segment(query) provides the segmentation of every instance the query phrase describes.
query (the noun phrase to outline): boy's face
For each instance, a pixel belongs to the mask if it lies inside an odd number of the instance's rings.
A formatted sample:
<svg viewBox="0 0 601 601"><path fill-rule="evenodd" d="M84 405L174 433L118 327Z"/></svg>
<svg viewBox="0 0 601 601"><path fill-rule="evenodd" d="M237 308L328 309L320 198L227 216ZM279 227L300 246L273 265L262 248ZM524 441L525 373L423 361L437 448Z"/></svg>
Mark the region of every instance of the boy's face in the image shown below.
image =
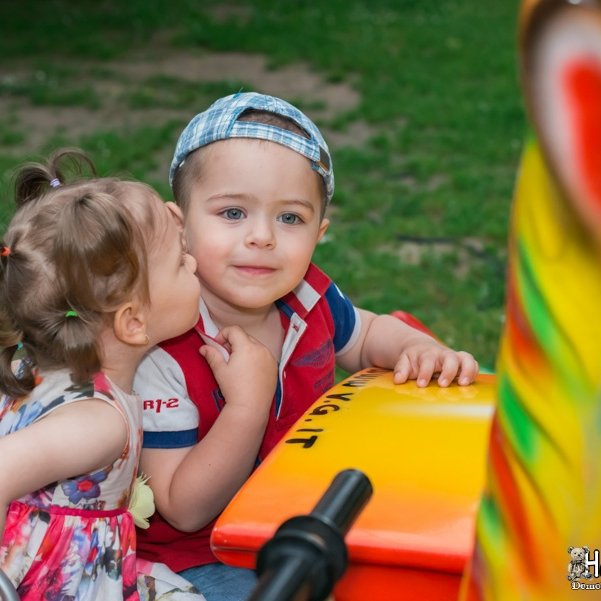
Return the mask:
<svg viewBox="0 0 601 601"><path fill-rule="evenodd" d="M204 298L210 307L212 302L223 303L244 310L265 308L297 286L308 268L315 246L327 229L328 221L321 218L321 189L318 177L305 157L277 143L247 139L231 139L214 143L200 151L200 178L193 184L185 220L185 229L190 251L196 259Z"/></svg>

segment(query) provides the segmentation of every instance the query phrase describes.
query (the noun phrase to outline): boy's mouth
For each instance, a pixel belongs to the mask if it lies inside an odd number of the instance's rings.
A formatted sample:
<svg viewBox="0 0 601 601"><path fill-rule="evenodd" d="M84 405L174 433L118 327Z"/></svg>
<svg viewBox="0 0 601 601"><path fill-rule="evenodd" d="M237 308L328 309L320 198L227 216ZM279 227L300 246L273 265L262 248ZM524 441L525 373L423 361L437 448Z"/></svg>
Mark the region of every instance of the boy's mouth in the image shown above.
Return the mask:
<svg viewBox="0 0 601 601"><path fill-rule="evenodd" d="M248 275L255 276L268 275L272 274L275 270L274 268L264 266L256 265L236 265L235 268L238 272Z"/></svg>

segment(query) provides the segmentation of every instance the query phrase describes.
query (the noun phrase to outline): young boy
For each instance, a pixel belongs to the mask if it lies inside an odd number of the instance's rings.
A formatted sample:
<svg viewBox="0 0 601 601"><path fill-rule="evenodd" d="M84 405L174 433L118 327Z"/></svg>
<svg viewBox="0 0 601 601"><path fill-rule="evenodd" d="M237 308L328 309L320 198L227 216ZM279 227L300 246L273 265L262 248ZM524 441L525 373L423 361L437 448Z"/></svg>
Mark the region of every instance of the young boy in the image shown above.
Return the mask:
<svg viewBox="0 0 601 601"><path fill-rule="evenodd" d="M140 533L139 553L179 571L205 594L208 601L247 598L255 582L252 572L219 565L208 547L212 523L252 471L301 415L322 394L334 384L335 364L352 373L369 365L392 369L397 384L415 377L419 386L426 386L436 372L439 386L447 386L456 378L460 386L472 383L479 368L471 354L452 350L397 319L357 308L311 261L314 248L329 227L324 214L334 191L334 177L329 149L315 124L296 108L280 99L255 93L240 93L221 99L191 120L179 138L169 175L191 254L197 259L202 291L201 317L194 330L153 350L142 364L134 385L144 400L145 437L142 468L150 477L158 511L149 530ZM269 397L253 395L252 390L262 390L264 375L248 367L242 380L231 363L220 332L225 327L229 337L233 326L238 326L269 349L278 363L278 378ZM238 400L246 389L247 401L230 407L229 394ZM218 388L211 369L227 384L228 390ZM228 593L218 580L223 578L232 586ZM223 376L228 368L232 378Z"/></svg>

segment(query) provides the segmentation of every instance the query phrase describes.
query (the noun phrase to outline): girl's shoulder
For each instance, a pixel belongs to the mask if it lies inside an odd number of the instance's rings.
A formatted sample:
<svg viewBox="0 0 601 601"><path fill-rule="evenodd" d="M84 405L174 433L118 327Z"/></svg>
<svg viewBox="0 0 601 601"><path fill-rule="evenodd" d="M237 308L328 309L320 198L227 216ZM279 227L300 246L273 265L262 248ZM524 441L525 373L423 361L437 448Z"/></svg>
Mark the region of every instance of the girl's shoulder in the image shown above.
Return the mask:
<svg viewBox="0 0 601 601"><path fill-rule="evenodd" d="M30 394L22 398L11 398L4 396L0 401L0 433L5 434L22 428L46 416L58 408L71 403L94 398L108 402L121 410L121 404L117 399L113 388L108 380L103 374L99 373L90 381L82 385L75 385L72 381L68 370L64 369L45 371L36 374L37 384Z"/></svg>

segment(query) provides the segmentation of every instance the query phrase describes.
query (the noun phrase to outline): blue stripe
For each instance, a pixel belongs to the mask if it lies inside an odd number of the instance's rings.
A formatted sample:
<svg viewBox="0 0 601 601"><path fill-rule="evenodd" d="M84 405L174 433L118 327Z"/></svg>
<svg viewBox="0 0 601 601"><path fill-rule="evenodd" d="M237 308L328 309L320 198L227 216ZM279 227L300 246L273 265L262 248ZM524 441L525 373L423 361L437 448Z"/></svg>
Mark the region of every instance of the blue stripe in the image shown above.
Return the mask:
<svg viewBox="0 0 601 601"><path fill-rule="evenodd" d="M276 307L282 312L290 319L294 313L293 309L281 299L277 299L275 302Z"/></svg>
<svg viewBox="0 0 601 601"><path fill-rule="evenodd" d="M173 432L167 431L156 432L144 431L143 440L143 448L185 448L195 445L198 441L198 428L189 430Z"/></svg>
<svg viewBox="0 0 601 601"><path fill-rule="evenodd" d="M356 323L355 311L352 303L349 298L340 292L333 282L329 287L325 294L326 300L330 308L335 327L335 331L333 340L335 351L337 352L344 347L351 337L354 331Z"/></svg>
<svg viewBox="0 0 601 601"><path fill-rule="evenodd" d="M275 395L275 414L276 418L278 417L280 409L282 402L282 390L281 386L280 377L278 377L276 390Z"/></svg>

